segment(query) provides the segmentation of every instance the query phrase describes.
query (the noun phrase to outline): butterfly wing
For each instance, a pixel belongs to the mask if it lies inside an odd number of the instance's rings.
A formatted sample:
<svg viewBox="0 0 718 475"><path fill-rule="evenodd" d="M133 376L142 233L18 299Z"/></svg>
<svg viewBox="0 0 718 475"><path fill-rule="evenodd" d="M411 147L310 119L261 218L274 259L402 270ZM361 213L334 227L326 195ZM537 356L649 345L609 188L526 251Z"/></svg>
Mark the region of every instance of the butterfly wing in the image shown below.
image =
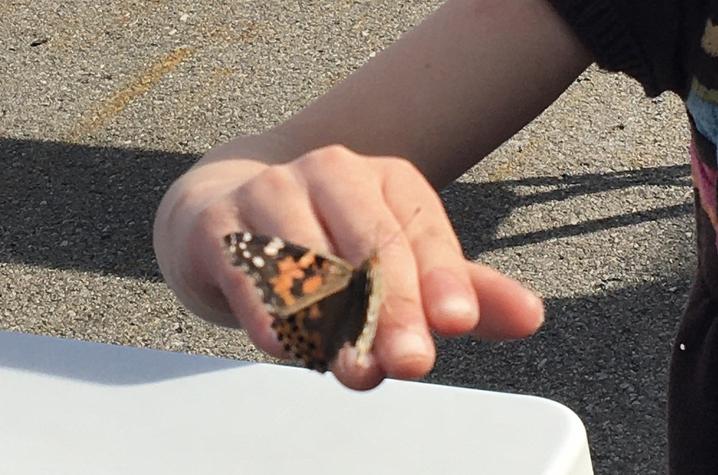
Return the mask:
<svg viewBox="0 0 718 475"><path fill-rule="evenodd" d="M330 362L335 359L339 350L346 344L354 345L366 324L368 283L366 273L357 273L350 281L346 288L322 299L286 318L276 318L272 325L277 333L277 337L284 345L284 349L295 358L303 361L306 367L322 372L326 371Z"/></svg>
<svg viewBox="0 0 718 475"><path fill-rule="evenodd" d="M285 318L346 287L352 275L352 267L346 262L337 258L320 255L304 247L292 243L288 243L278 238L246 233L233 233L226 237L225 242L234 265L239 267L253 279L256 289L270 313L278 317Z"/></svg>
<svg viewBox="0 0 718 475"><path fill-rule="evenodd" d="M360 268L355 270L346 262L336 257L319 255L306 248L274 238L246 233L234 233L225 239L234 264L243 269L253 280L268 310L275 318L272 326L287 352L304 363L307 367L323 372L344 344L356 345L362 358L370 350L375 333L380 296L376 290L376 272L375 259L370 259Z"/></svg>

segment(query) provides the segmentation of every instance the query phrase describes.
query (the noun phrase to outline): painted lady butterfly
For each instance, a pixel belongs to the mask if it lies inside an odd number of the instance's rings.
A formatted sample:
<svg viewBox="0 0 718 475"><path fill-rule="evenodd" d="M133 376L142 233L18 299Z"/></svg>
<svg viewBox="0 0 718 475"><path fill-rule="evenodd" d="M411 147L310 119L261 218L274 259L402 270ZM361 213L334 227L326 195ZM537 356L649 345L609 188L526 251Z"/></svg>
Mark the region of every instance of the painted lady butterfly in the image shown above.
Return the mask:
<svg viewBox="0 0 718 475"><path fill-rule="evenodd" d="M267 310L274 318L272 326L285 349L292 357L302 361L308 367L324 373L343 345L348 344L356 347L360 362L369 352L373 344L381 301L377 255L373 255L358 268L335 256L319 254L301 246L286 242L278 238L241 232L225 236L225 243L234 264L252 278L258 293L264 302Z"/></svg>

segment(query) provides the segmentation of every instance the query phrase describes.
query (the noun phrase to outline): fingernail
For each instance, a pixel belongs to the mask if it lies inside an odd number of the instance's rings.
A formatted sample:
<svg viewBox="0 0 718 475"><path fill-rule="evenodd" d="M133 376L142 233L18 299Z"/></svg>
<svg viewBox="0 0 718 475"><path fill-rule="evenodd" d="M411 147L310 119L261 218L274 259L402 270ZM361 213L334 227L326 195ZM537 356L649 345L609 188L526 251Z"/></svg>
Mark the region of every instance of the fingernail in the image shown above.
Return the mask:
<svg viewBox="0 0 718 475"><path fill-rule="evenodd" d="M475 297L469 292L464 283L457 278L453 272L447 269L434 269L426 275L423 287L426 289L426 297L430 308L428 309L432 316L437 316L445 319L470 320L474 322L478 320L478 309Z"/></svg>
<svg viewBox="0 0 718 475"><path fill-rule="evenodd" d="M421 358L425 358L430 349L428 343L424 337L416 333L408 332L401 332L393 339L390 347L388 350L390 358L395 361L403 361Z"/></svg>
<svg viewBox="0 0 718 475"><path fill-rule="evenodd" d="M462 318L472 319L477 318L477 310L474 304L462 295L449 295L432 304L432 311L444 317L453 318Z"/></svg>
<svg viewBox="0 0 718 475"><path fill-rule="evenodd" d="M542 298L535 293L531 292L529 299L530 301L530 305L536 308L540 319L538 323L538 327L542 326L545 321L544 304Z"/></svg>
<svg viewBox="0 0 718 475"><path fill-rule="evenodd" d="M335 363L337 366L339 371L346 372L357 369L367 369L373 361L372 356L370 355L360 355L356 348L348 345L345 345L340 351Z"/></svg>
<svg viewBox="0 0 718 475"><path fill-rule="evenodd" d="M346 373L348 366L354 362L350 361L356 359L356 354L354 348L351 348L345 345L343 348L341 348L335 361L334 362L334 371L341 373Z"/></svg>

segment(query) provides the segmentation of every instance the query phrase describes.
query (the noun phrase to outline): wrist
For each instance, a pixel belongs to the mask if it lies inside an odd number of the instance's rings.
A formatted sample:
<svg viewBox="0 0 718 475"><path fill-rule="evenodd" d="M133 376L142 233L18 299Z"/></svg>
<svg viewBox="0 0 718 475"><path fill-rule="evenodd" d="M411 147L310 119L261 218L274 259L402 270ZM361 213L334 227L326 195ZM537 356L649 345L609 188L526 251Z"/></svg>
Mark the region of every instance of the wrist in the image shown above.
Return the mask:
<svg viewBox="0 0 718 475"><path fill-rule="evenodd" d="M218 145L209 150L193 167L198 167L222 161L248 160L263 163L269 165L289 162L301 154L289 138L275 129L271 129L260 134L239 136L226 143Z"/></svg>

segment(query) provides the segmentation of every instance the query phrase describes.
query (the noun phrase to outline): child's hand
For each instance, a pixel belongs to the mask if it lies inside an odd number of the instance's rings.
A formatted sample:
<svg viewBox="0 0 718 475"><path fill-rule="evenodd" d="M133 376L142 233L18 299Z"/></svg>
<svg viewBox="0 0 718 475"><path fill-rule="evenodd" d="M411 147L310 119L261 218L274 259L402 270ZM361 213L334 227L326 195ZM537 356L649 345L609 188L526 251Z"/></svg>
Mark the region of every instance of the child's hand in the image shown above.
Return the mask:
<svg viewBox="0 0 718 475"><path fill-rule="evenodd" d="M464 259L462 251L436 192L409 162L397 158L361 156L341 147L325 147L283 164L268 165L256 146L242 148L241 141L214 151L171 186L158 211L155 227L155 248L162 273L179 298L191 311L211 321L243 327L258 347L279 357L283 351L270 327L271 320L243 272L231 265L223 244L223 236L240 230L281 237L324 253L333 253L357 266L378 247L385 296L372 356L367 367L360 366L343 350L332 368L338 379L352 388L372 388L387 375L399 378L419 378L431 370L436 356L431 331L450 337L470 333L489 339L510 339L531 335L543 321L542 301L513 280L493 270Z"/></svg>

